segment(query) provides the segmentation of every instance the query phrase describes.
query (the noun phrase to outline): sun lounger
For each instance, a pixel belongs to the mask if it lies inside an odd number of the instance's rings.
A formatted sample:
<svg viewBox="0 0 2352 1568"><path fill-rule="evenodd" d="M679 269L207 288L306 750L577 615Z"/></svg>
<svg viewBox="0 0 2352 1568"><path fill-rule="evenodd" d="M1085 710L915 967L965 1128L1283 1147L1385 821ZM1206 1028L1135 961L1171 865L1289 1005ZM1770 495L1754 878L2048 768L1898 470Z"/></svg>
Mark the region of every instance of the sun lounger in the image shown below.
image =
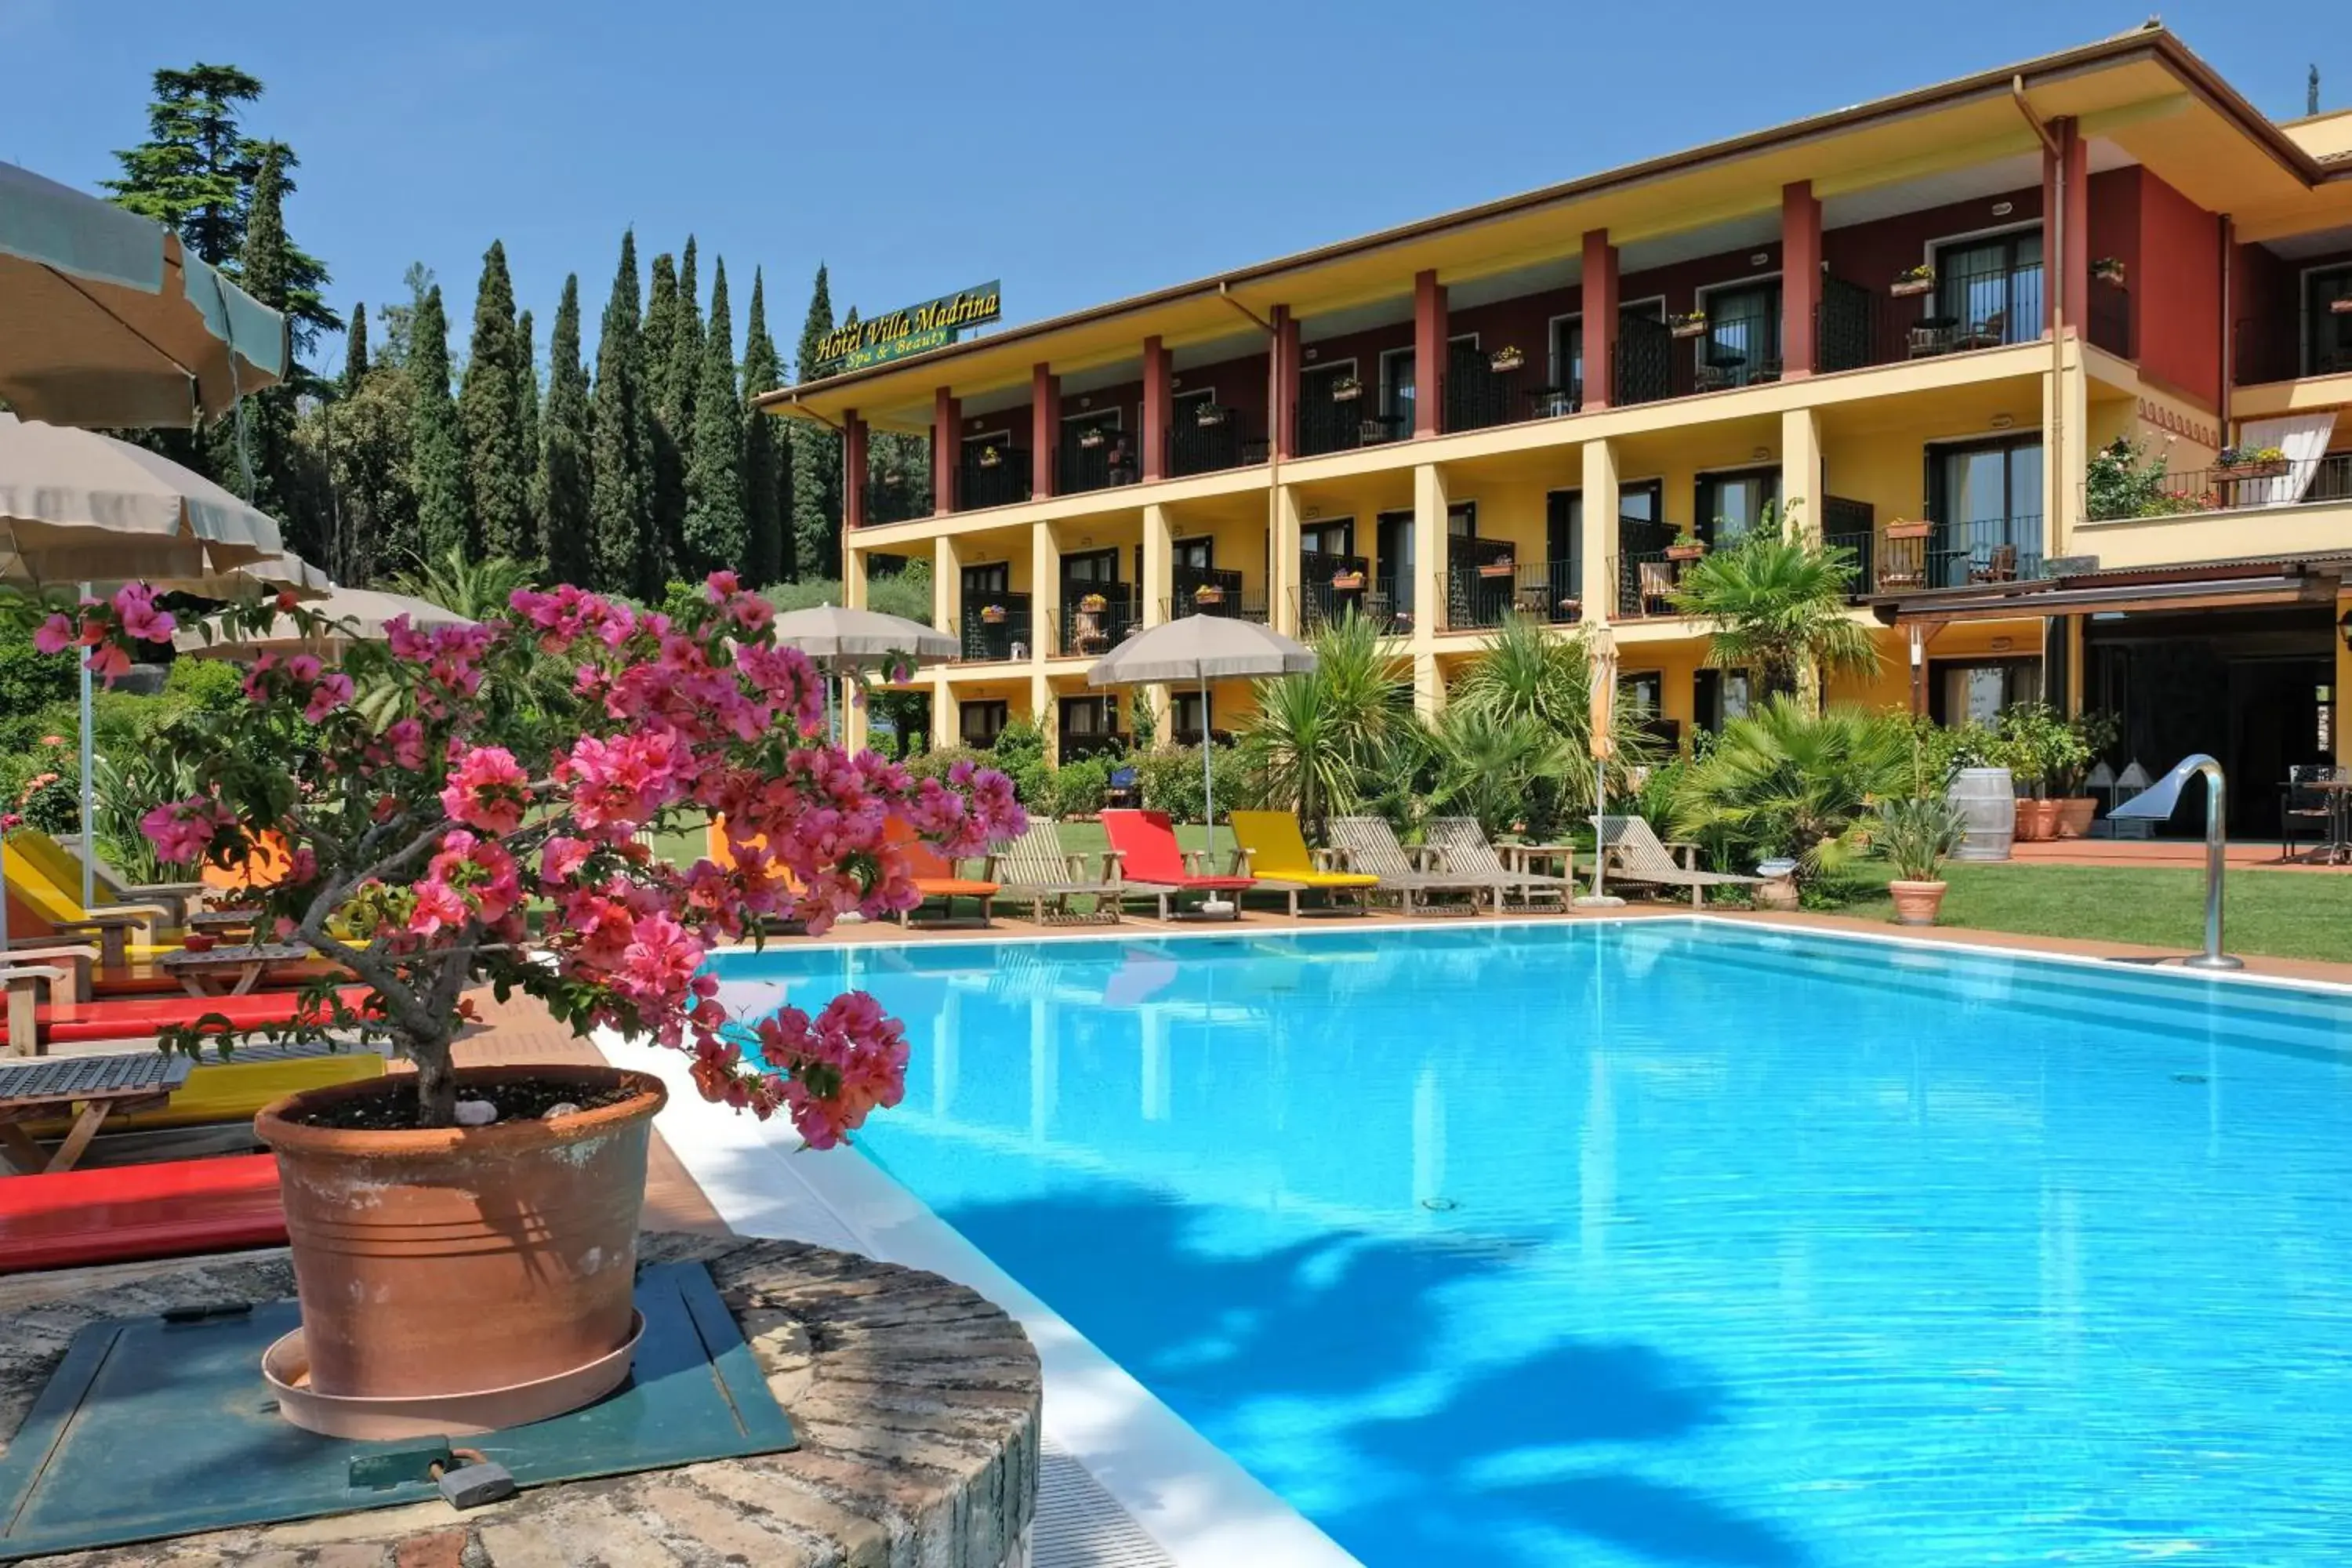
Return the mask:
<svg viewBox="0 0 2352 1568"><path fill-rule="evenodd" d="M1310 852L1297 816L1288 812L1236 810L1229 813L1228 821L1253 873L1265 885L1278 887L1287 894L1290 915L1298 916L1300 892L1322 891L1335 908L1344 897L1359 915L1368 912L1368 897L1380 887L1380 878L1365 873L1335 869Z"/></svg>
<svg viewBox="0 0 2352 1568"><path fill-rule="evenodd" d="M1494 879L1459 871L1445 864L1444 858L1430 850L1419 863L1406 851L1385 819L1375 816L1340 816L1330 819L1329 833L1335 846L1343 852L1350 868L1373 875L1379 879L1379 892L1398 897L1404 913L1413 914L1415 900L1436 894L1455 893L1469 895L1468 910L1473 912L1481 895L1499 912L1503 897L1502 884Z"/></svg>
<svg viewBox="0 0 2352 1568"><path fill-rule="evenodd" d="M110 1114L159 1108L185 1079L194 1065L186 1056L166 1056L160 1052L128 1052L48 1059L0 1062L0 1157L13 1175L71 1170ZM72 1116L67 1134L54 1153L45 1153L23 1124L61 1115Z"/></svg>
<svg viewBox="0 0 2352 1568"><path fill-rule="evenodd" d="M1693 908L1704 907L1705 889L1710 887L1759 887L1764 879L1754 876L1701 870L1688 863L1696 855L1696 846L1684 844L1685 863L1679 866L1643 817L1626 816L1603 816L1599 818L1599 850L1605 858L1605 880L1640 885L1688 888Z"/></svg>
<svg viewBox="0 0 2352 1568"><path fill-rule="evenodd" d="M917 837L911 826L893 816L885 830L887 840L906 854L918 890L926 901L939 900L944 910L940 918L921 923L937 926L971 922L983 927L992 924L992 902L1003 889L993 878L994 857L982 857L982 875L978 879L961 877L957 866ZM954 902L960 897L976 901L977 920L960 923L954 919ZM901 925L914 926L916 910L900 911Z"/></svg>
<svg viewBox="0 0 2352 1568"><path fill-rule="evenodd" d="M134 959L178 950L177 928L171 925L170 910L156 903L86 908L80 902L78 890L55 884L12 838L0 851L0 871L5 871L5 892L9 901L10 931L22 933L19 914L38 924L46 935L70 941L86 939L97 942L104 966L116 969Z"/></svg>
<svg viewBox="0 0 2352 1568"><path fill-rule="evenodd" d="M194 1066L166 1104L146 1110L114 1116L108 1121L108 1131L144 1131L250 1121L263 1107L288 1094L383 1077L387 1068L382 1053L364 1049L331 1050L320 1046L274 1047L265 1045L237 1049L227 1061L207 1057ZM61 1121L27 1122L26 1130L35 1137L61 1136L67 1128Z"/></svg>
<svg viewBox="0 0 2352 1568"><path fill-rule="evenodd" d="M103 1264L282 1245L287 1238L274 1154L258 1153L36 1174L0 1182L0 1273Z"/></svg>
<svg viewBox="0 0 2352 1568"><path fill-rule="evenodd" d="M1120 879L1118 852L1105 852L1100 876L1088 875L1087 857L1067 852L1061 842L1056 823L1046 817L1032 818L1024 834L1001 852L994 868L1007 897L1030 901L1033 920L1042 924L1116 923L1120 917L1120 904L1126 889ZM1071 910L1071 899L1093 897L1093 912L1082 914Z"/></svg>
<svg viewBox="0 0 2352 1568"><path fill-rule="evenodd" d="M1538 910L1566 910L1577 891L1573 879L1509 868L1474 817L1444 817L1433 819L1427 826L1427 842L1440 852L1448 869L1466 875L1488 878L1505 891L1506 907L1524 913Z"/></svg>
<svg viewBox="0 0 2352 1568"><path fill-rule="evenodd" d="M184 925L193 905L207 890L201 881L131 885L101 857L89 863L98 902L102 905L155 904L167 910L172 925ZM25 859L56 884L79 894L84 863L79 854L51 836L35 829L20 827L11 835L10 844L23 852Z"/></svg>
<svg viewBox="0 0 2352 1568"><path fill-rule="evenodd" d="M71 972L56 965L19 965L0 970L0 983L8 990L7 1024L0 1046L16 1056L42 1055L49 1046L153 1038L164 1027L225 1018L234 1030L260 1029L321 1018L324 1015L307 1008L301 992L266 992L236 996L190 996L185 994L79 1002L70 999ZM343 986L338 994L347 1007L358 1010L370 994L365 986Z"/></svg>
<svg viewBox="0 0 2352 1568"><path fill-rule="evenodd" d="M1208 853L1181 851L1169 816L1164 811L1105 810L1099 815L1113 850L1122 858L1122 873L1129 889L1156 897L1160 920L1173 918L1173 901L1183 894L1202 894L1204 901L1214 901L1219 894L1234 894L1231 911L1217 911L1223 918L1238 918L1238 895L1258 886L1256 879L1246 872L1247 857L1236 850L1228 871L1218 873L1208 869L1212 860Z"/></svg>

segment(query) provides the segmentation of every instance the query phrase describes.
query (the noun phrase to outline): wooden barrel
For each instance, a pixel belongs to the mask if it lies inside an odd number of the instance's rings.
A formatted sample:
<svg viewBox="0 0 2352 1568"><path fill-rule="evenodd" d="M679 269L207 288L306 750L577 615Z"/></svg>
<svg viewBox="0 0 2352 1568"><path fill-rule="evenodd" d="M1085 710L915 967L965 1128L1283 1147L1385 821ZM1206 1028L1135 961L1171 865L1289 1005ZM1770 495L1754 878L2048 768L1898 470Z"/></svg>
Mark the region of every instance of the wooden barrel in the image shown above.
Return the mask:
<svg viewBox="0 0 2352 1568"><path fill-rule="evenodd" d="M1948 790L1948 800L1960 813L1967 825L1966 839L1951 858L1961 861L2003 861L2010 858L2015 826L2016 796L2011 774L2007 768L1983 767L1959 770Z"/></svg>

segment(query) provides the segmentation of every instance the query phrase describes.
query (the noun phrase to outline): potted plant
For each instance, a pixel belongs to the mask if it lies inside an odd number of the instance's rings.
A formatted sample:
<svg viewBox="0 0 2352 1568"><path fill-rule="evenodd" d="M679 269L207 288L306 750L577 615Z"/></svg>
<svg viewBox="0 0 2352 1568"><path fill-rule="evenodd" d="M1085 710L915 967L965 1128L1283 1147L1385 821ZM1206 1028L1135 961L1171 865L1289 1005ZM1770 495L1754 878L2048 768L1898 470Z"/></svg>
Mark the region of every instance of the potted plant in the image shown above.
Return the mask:
<svg viewBox="0 0 2352 1568"><path fill-rule="evenodd" d="M1668 321L1671 335L1677 339L1696 338L1704 335L1707 330L1708 319L1704 309L1691 311L1670 314Z"/></svg>
<svg viewBox="0 0 2352 1568"><path fill-rule="evenodd" d="M2284 449L2275 446L2237 446L2223 447L2217 456L2212 476L2218 480L2231 481L2263 479L2280 476L2288 472L2289 463Z"/></svg>
<svg viewBox="0 0 2352 1568"><path fill-rule="evenodd" d="M1343 567L1335 572L1330 581L1331 587L1336 591L1349 592L1361 590L1365 585L1365 573L1360 569Z"/></svg>
<svg viewBox="0 0 2352 1568"><path fill-rule="evenodd" d="M1481 562L1477 567L1477 575L1487 579L1508 578L1516 574L1515 556L1507 553Z"/></svg>
<svg viewBox="0 0 2352 1568"><path fill-rule="evenodd" d="M982 608L980 616L983 624L995 625L1004 624L1008 616L1007 607L1001 604L989 604Z"/></svg>
<svg viewBox="0 0 2352 1568"><path fill-rule="evenodd" d="M1216 605L1222 603L1224 596L1224 591L1221 584L1214 582L1204 582L1194 588L1192 597L1197 605Z"/></svg>
<svg viewBox="0 0 2352 1568"><path fill-rule="evenodd" d="M1706 553L1707 544L1699 538L1689 525L1683 525L1677 531L1674 540L1664 551L1669 561L1686 562L1699 559Z"/></svg>
<svg viewBox="0 0 2352 1568"><path fill-rule="evenodd" d="M1329 397L1335 403L1344 403L1357 400L1361 396L1363 386L1360 378L1352 374L1346 374L1337 378L1330 385Z"/></svg>
<svg viewBox="0 0 2352 1568"><path fill-rule="evenodd" d="M2091 265L2091 273L2093 279L2121 287L2126 281L2126 263L2118 258L2104 257L2094 259Z"/></svg>
<svg viewBox="0 0 2352 1568"><path fill-rule="evenodd" d="M1082 449L1092 450L1100 448L1106 444L1108 437L1106 431L1100 425L1087 426L1078 437L1077 444Z"/></svg>
<svg viewBox="0 0 2352 1568"><path fill-rule="evenodd" d="M2013 707L2001 713L1997 731L2003 758L2016 781L2028 792L2018 798L2015 837L2027 843L2054 838L2058 835L2059 802L2047 794L2052 782L2064 778L2070 771L2088 765L2091 752L2073 725L2047 703L2029 702Z"/></svg>
<svg viewBox="0 0 2352 1568"><path fill-rule="evenodd" d="M1108 609L1108 601L1106 596L1099 593L1088 593L1080 599L1078 606L1082 613L1093 615L1100 615Z"/></svg>
<svg viewBox="0 0 2352 1568"><path fill-rule="evenodd" d="M1228 410L1212 402L1202 403L1196 409L1194 416L1196 426L1202 429L1219 427L1226 422Z"/></svg>
<svg viewBox="0 0 2352 1568"><path fill-rule="evenodd" d="M1890 292L1896 297L1907 297L1922 295L1932 292L1937 285L1937 271L1931 264L1924 263L1898 271L1890 287Z"/></svg>
<svg viewBox="0 0 2352 1568"><path fill-rule="evenodd" d="M1889 541L1923 541L1930 537L1933 530L1933 522L1924 520L1903 520L1899 519L1885 524L1883 536Z"/></svg>
<svg viewBox="0 0 2352 1568"><path fill-rule="evenodd" d="M976 458L977 466L982 468L992 468L1000 466L1003 460L1002 455L998 447L992 444L982 446Z"/></svg>
<svg viewBox="0 0 2352 1568"><path fill-rule="evenodd" d="M1489 368L1496 374L1505 374L1517 370L1525 364L1525 353L1518 346L1507 344L1493 351L1488 357Z"/></svg>
<svg viewBox="0 0 2352 1568"><path fill-rule="evenodd" d="M1875 848L1892 863L1896 876L1888 885L1899 924L1918 926L1934 925L1948 887L1938 874L1945 859L1960 848L1968 827L1960 813L1943 798L1931 796L1895 799L1883 804L1873 837Z"/></svg>
<svg viewBox="0 0 2352 1568"><path fill-rule="evenodd" d="M702 966L709 949L790 916L818 931L850 910L879 918L919 901L903 857L883 852L890 816L951 856L981 851L1023 825L1008 779L966 767L940 785L823 742L824 678L802 654L765 640L772 607L719 572L700 594L656 616L574 588L513 594L509 608L478 622L422 629L394 618L383 643L355 642L336 669L308 655L257 658L236 705L193 710L149 742L195 784L141 823L162 861L233 866L263 838L286 845L284 875L257 895L257 924L341 967L352 983L314 982L299 1022L257 1032L295 1043L382 1038L415 1070L282 1098L257 1115L255 1130L276 1152L312 1393L328 1400L510 1394L508 1420L536 1420L596 1398L628 1374L634 1267L650 1121L665 1100L658 1078L583 1065L458 1068L451 1050L478 987L530 994L576 1033L606 1027L686 1053L704 1096L766 1116L783 1110L811 1146L831 1147L900 1094L907 1054L902 1031L868 995L841 996L815 1021L793 1009L738 1026ZM93 667L173 628L142 584L43 626L44 642L89 646ZM640 841L719 814L733 863L673 867ZM226 611L230 636L261 635L281 613L311 638L327 624L287 596ZM167 1050L227 1049L240 1033L200 1024L163 1031Z"/></svg>
<svg viewBox="0 0 2352 1568"><path fill-rule="evenodd" d="M2097 800L2084 792L2084 780L2101 754L2112 750L2120 735L2120 722L2113 713L2092 710L2074 717L2070 725L2076 744L2063 752L2054 779L2057 812L2054 829L2057 838L2082 838L2088 835L2096 812Z"/></svg>

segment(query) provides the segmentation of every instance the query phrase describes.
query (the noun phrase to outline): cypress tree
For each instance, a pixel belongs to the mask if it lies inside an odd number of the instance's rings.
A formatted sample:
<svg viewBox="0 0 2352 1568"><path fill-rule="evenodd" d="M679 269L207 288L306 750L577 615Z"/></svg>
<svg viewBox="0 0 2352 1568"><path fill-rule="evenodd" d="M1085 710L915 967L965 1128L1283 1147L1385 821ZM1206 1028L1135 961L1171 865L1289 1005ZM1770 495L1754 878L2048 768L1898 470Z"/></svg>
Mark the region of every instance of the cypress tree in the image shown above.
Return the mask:
<svg viewBox="0 0 2352 1568"><path fill-rule="evenodd" d="M468 361L463 379L459 407L475 518L474 540L482 555L515 557L528 552L526 471L518 384L520 370L511 283L501 242L494 240L486 253L478 289Z"/></svg>
<svg viewBox="0 0 2352 1568"><path fill-rule="evenodd" d="M840 470L842 460L839 435L811 422L794 421L790 424L793 556L800 577L838 577L840 570ZM835 328L826 268L819 266L794 363L796 380L807 381L821 340Z"/></svg>
<svg viewBox="0 0 2352 1568"><path fill-rule="evenodd" d="M652 262L640 357L640 379L648 423L650 497L656 534L665 546L673 546L679 540L685 504L684 483L685 453L678 442L673 417L677 404L672 383L680 309L676 260L669 253L661 253ZM668 566L666 550L663 569Z"/></svg>
<svg viewBox="0 0 2352 1568"><path fill-rule="evenodd" d="M521 555L528 556L537 552L544 531L537 508L538 471L542 449L541 397L535 347L535 325L532 312L527 310L520 312L516 322L518 425L521 441L524 512Z"/></svg>
<svg viewBox="0 0 2352 1568"><path fill-rule="evenodd" d="M475 545L466 448L457 405L451 395L446 308L438 284L427 290L410 326L409 374L413 384L412 486L417 510L416 547L420 561L385 563L394 569L411 569L456 549L470 554Z"/></svg>
<svg viewBox="0 0 2352 1568"><path fill-rule="evenodd" d="M581 356L579 281L575 274L568 276L551 335L549 378L534 510L542 526L541 549L551 582L579 584L594 581L596 569L591 509L589 382Z"/></svg>
<svg viewBox="0 0 2352 1568"><path fill-rule="evenodd" d="M670 352L657 414L668 427L681 455L689 455L695 450L693 426L698 395L703 374L703 330L698 300L696 238L689 235L679 260L677 307Z"/></svg>
<svg viewBox="0 0 2352 1568"><path fill-rule="evenodd" d="M341 390L345 396L356 392L370 371L366 310L363 302L354 305L347 342L347 354Z"/></svg>
<svg viewBox="0 0 2352 1568"><path fill-rule="evenodd" d="M688 476L688 503L685 521L682 556L691 576L698 578L719 567L748 574L746 526L741 492L744 435L732 348L730 318L723 258L715 263L709 324L692 425L694 442Z"/></svg>
<svg viewBox="0 0 2352 1568"><path fill-rule="evenodd" d="M664 586L654 526L651 481L652 437L643 375L643 339L634 233L625 232L619 266L602 319L594 388L592 400L591 510L596 586L606 590L635 593L649 600L657 599Z"/></svg>
<svg viewBox="0 0 2352 1568"><path fill-rule="evenodd" d="M215 471L257 509L278 519L289 535L289 547L315 559L323 543L307 520L291 514L296 499L293 389L289 381L246 396L236 415L213 428ZM262 303L282 311L287 305L288 248L282 220L282 160L274 147L265 153L253 184L249 212L246 215L240 269L246 289Z"/></svg>
<svg viewBox="0 0 2352 1568"><path fill-rule="evenodd" d="M745 580L754 587L791 580L790 532L784 524L789 479L786 468L786 444L772 415L747 408L743 431L742 496L746 527ZM746 404L782 384L782 372L776 347L766 324L761 271L756 268L748 314L742 382Z"/></svg>

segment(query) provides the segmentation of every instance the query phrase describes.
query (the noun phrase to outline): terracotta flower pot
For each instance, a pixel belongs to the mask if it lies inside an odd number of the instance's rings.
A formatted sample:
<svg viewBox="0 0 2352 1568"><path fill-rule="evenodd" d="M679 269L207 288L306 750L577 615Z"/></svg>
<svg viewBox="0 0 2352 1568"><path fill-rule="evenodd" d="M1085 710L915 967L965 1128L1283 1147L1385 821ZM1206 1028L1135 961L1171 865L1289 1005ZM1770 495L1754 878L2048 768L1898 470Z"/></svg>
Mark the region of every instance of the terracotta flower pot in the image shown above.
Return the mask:
<svg viewBox="0 0 2352 1568"><path fill-rule="evenodd" d="M1889 882L1889 889L1895 910L1897 923L1909 926L1927 926L1935 924L1948 884L1940 880L1915 881L1896 879Z"/></svg>
<svg viewBox="0 0 2352 1568"><path fill-rule="evenodd" d="M2030 797L2019 797L2015 803L2014 839L2019 842L2037 842L2051 836L2040 808L2042 803Z"/></svg>
<svg viewBox="0 0 2352 1568"><path fill-rule="evenodd" d="M523 1080L579 1085L585 1098L619 1085L633 1091L627 1100L551 1120L519 1119L478 1128L376 1131L307 1125L289 1118L306 1109L380 1093L383 1079L303 1092L274 1102L256 1116L256 1133L276 1152L312 1389L327 1396L452 1396L556 1378L612 1354L632 1335L634 1275L651 1121L667 1099L658 1079L604 1068L546 1065L468 1069L459 1072L460 1094L497 1100L500 1085ZM572 1390L576 1408L614 1387L629 1370L624 1357L604 1387Z"/></svg>
<svg viewBox="0 0 2352 1568"><path fill-rule="evenodd" d="M2057 808L2054 827L2055 837L2062 839L2077 839L2086 837L2093 823L2097 803L2093 796L2062 797L2053 803Z"/></svg>

